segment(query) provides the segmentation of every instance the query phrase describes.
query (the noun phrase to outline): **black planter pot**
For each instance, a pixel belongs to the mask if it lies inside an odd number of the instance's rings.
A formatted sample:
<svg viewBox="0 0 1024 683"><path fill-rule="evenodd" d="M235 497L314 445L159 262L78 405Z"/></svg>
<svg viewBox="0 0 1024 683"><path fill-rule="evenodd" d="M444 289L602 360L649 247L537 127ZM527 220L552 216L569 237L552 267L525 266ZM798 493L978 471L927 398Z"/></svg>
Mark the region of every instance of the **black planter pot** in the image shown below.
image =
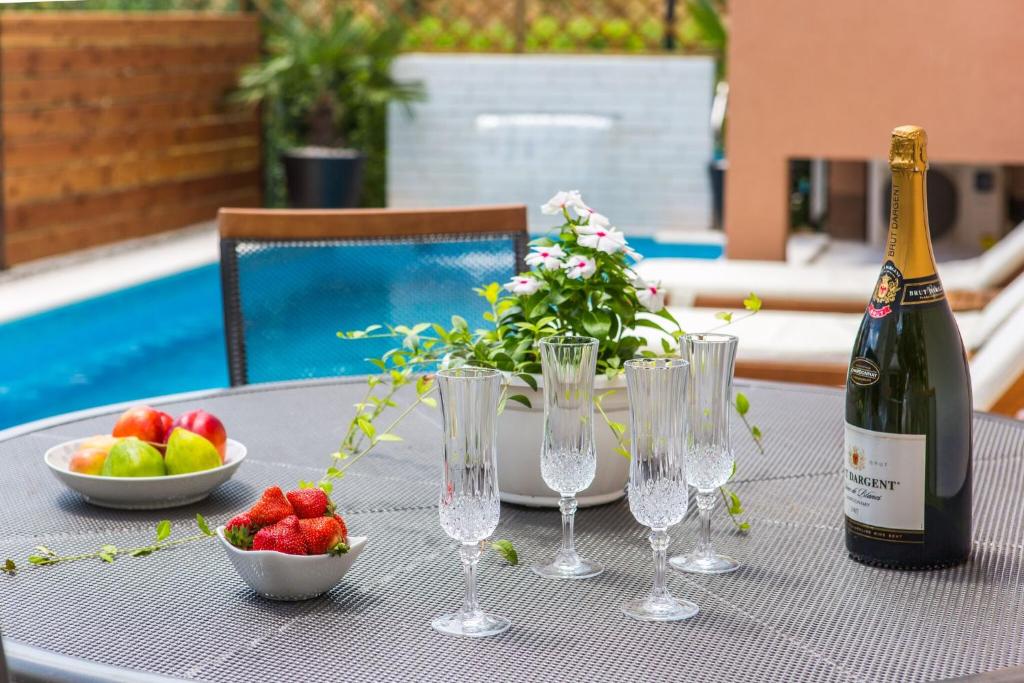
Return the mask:
<svg viewBox="0 0 1024 683"><path fill-rule="evenodd" d="M725 172L728 166L727 160L723 159L716 159L709 164L709 171L711 180L712 200L712 225L713 229L721 230L723 228Z"/></svg>
<svg viewBox="0 0 1024 683"><path fill-rule="evenodd" d="M350 208L358 206L362 189L365 155L357 150L320 147L304 147L287 150L281 156L285 171L289 205L294 208Z"/></svg>

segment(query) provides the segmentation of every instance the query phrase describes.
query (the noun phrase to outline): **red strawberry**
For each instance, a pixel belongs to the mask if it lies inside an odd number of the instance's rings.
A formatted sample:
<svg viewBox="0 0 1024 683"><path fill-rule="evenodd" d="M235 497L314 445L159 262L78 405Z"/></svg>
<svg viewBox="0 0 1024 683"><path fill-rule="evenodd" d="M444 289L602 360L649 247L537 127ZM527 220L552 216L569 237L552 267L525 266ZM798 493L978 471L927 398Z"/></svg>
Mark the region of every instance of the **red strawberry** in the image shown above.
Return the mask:
<svg viewBox="0 0 1024 683"><path fill-rule="evenodd" d="M225 538L233 545L242 549L251 549L253 542L253 537L257 529L253 524L249 513L243 513L231 519L225 526Z"/></svg>
<svg viewBox="0 0 1024 683"><path fill-rule="evenodd" d="M250 509L248 513L253 524L257 527L262 527L274 524L288 516L296 514L279 487L273 486L265 490L260 500Z"/></svg>
<svg viewBox="0 0 1024 683"><path fill-rule="evenodd" d="M326 493L322 489L316 488L289 491L286 495L296 514L301 519L308 519L333 514L334 507Z"/></svg>
<svg viewBox="0 0 1024 683"><path fill-rule="evenodd" d="M254 536L252 550L267 550L294 555L306 555L306 547L300 527L298 518L293 515L285 518L273 525L262 529Z"/></svg>
<svg viewBox="0 0 1024 683"><path fill-rule="evenodd" d="M329 553L334 554L341 554L348 551L348 547L344 542L344 530L334 517L318 517L309 519L300 519L299 523L307 553L311 555L316 555Z"/></svg>
<svg viewBox="0 0 1024 683"><path fill-rule="evenodd" d="M333 517L338 522L340 526L342 531L343 541L347 544L348 538L347 527L342 517L338 514L334 514Z"/></svg>

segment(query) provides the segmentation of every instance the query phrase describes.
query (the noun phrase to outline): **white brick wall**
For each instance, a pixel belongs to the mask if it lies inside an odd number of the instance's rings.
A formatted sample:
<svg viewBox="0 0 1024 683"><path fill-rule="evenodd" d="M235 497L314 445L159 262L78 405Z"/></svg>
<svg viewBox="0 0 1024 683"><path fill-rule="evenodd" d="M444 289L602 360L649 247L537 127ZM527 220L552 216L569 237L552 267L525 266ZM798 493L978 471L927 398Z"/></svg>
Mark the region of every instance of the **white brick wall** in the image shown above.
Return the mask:
<svg viewBox="0 0 1024 683"><path fill-rule="evenodd" d="M411 54L396 60L394 76L423 82L428 100L415 105L411 119L396 105L390 110L388 138L388 198L390 206L407 207L521 202L530 206L530 227L546 228L553 223L536 208L558 189L580 189L588 203L611 218L615 225L633 234L651 234L657 231L706 229L710 224L710 187L707 169L713 147L709 123L714 67L711 57L478 55Z"/></svg>

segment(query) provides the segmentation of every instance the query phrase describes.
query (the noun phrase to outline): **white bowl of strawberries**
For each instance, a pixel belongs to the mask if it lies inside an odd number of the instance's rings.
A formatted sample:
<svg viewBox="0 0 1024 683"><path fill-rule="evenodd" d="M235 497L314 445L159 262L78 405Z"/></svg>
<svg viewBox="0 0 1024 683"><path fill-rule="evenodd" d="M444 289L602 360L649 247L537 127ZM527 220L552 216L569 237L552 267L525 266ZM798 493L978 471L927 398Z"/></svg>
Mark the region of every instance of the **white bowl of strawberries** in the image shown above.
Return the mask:
<svg viewBox="0 0 1024 683"><path fill-rule="evenodd" d="M367 541L366 537L350 537L343 519L334 511L334 507L326 493L319 488L301 489L284 493L277 485L266 489L261 498L248 512L238 515L217 529L217 534L233 566L246 584L263 597L275 600L295 601L318 597L337 585L361 553Z"/></svg>

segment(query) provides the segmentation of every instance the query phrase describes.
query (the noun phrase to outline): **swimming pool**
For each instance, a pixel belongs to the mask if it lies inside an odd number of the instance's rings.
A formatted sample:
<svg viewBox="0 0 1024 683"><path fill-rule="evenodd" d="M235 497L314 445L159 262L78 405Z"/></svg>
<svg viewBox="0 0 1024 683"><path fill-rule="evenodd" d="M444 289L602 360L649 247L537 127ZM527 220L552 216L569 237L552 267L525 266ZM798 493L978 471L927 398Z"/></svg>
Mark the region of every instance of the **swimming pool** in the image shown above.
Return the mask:
<svg viewBox="0 0 1024 683"><path fill-rule="evenodd" d="M212 264L0 325L0 429L59 413L156 395L228 386L218 264ZM337 328L356 329L372 322L418 322L422 316L406 321L410 304L364 298L350 310L346 324L328 324L322 333L346 358L339 367L342 374L360 374L371 370L361 359L379 354L382 349L352 344L332 338ZM718 258L722 252L720 244L673 244L657 242L650 238L631 238L630 243L646 257ZM471 323L483 313L485 303L469 290L457 306ZM290 346L281 340L278 371L286 373ZM314 307L305 310L311 326L316 319L323 328L324 315ZM320 337L307 332L306 338ZM301 376L300 368L292 376Z"/></svg>

